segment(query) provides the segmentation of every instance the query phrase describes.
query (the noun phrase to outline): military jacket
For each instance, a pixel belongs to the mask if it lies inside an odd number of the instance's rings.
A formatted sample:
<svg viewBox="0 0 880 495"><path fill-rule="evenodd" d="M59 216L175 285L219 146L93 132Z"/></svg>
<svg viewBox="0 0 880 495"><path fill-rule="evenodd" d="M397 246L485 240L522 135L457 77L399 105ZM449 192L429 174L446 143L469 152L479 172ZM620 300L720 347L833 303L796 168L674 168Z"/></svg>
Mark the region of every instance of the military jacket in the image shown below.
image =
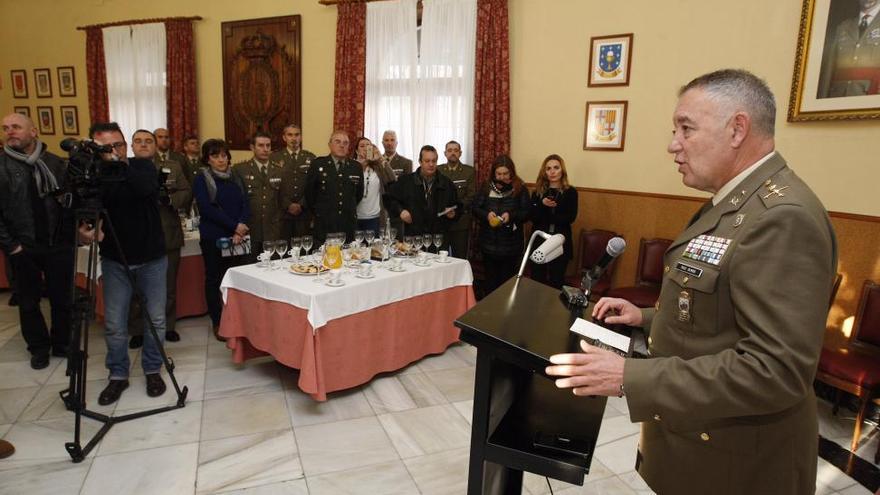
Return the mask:
<svg viewBox="0 0 880 495"><path fill-rule="evenodd" d="M172 159L164 162L154 161L159 174L165 173L166 177L164 185L170 199L170 203L166 205L160 204L159 209L161 223L164 236L166 250L180 249L184 244L184 237L179 214L180 210L188 211L192 201L192 189L180 164Z"/></svg>
<svg viewBox="0 0 880 495"><path fill-rule="evenodd" d="M413 161L396 153L389 159L387 156L382 155L385 161L395 173L395 177L399 178L402 175L413 173Z"/></svg>
<svg viewBox="0 0 880 495"><path fill-rule="evenodd" d="M880 93L880 14L874 18L861 35L858 27L859 19L853 18L842 21L835 29L823 71L823 79L820 83L825 90L824 94L828 97L860 96Z"/></svg>
<svg viewBox="0 0 880 495"><path fill-rule="evenodd" d="M825 330L828 300L836 271L837 249L834 232L824 207L809 188L786 165L781 156L775 153L716 205L697 218L671 244L664 258L664 277L657 307L643 311L643 325L649 329L648 347L649 359L627 359L624 371L624 387L632 422L643 422L636 469L656 493L769 494L773 495L814 493L816 480L817 436L816 401L812 387Z"/></svg>
<svg viewBox="0 0 880 495"><path fill-rule="evenodd" d="M476 193L476 180L474 167L461 163L454 170L450 168L448 163L438 165L438 171L452 181L456 189L459 202L463 205L463 210L454 223L450 226L449 230L454 231L469 230L472 220L470 212L470 206Z"/></svg>
<svg viewBox="0 0 880 495"><path fill-rule="evenodd" d="M256 161L253 159L233 165L233 172L239 174L245 185L251 215L249 225L252 244L256 250L258 242L277 240L281 238L281 222L282 214L287 205L282 205L281 188L283 167L281 163L269 160L266 173L262 173Z"/></svg>
<svg viewBox="0 0 880 495"><path fill-rule="evenodd" d="M357 224L356 207L363 195L364 183L362 166L357 162L349 159L342 159L338 170L330 156L323 156L312 160L307 175L305 189L305 202L314 217L314 236L321 242L329 232L345 232L351 239Z"/></svg>
<svg viewBox="0 0 880 495"><path fill-rule="evenodd" d="M205 166L198 157L194 159L185 156L185 161L181 163L185 174L191 186L194 184L196 176L198 175L201 168Z"/></svg>

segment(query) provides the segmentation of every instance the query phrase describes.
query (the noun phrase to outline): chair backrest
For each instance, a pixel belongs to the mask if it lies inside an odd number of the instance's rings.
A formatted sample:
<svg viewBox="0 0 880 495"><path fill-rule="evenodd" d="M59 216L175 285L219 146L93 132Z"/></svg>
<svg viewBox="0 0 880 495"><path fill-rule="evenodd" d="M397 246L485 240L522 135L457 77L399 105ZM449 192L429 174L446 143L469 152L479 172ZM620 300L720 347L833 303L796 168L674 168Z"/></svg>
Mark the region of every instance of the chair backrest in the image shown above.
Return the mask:
<svg viewBox="0 0 880 495"><path fill-rule="evenodd" d="M673 240L660 238L648 239L641 238L636 277L636 285L641 285L658 286L662 283L662 279L664 274L664 254Z"/></svg>
<svg viewBox="0 0 880 495"><path fill-rule="evenodd" d="M582 269L589 269L596 264L605 252L607 244L610 239L620 235L614 232L598 229L589 230L581 229L580 234L578 265L578 277L582 274ZM603 279L610 279L615 264L613 260L603 275Z"/></svg>
<svg viewBox="0 0 880 495"><path fill-rule="evenodd" d="M880 285L870 280L866 280L863 285L859 307L855 317L852 336L852 341L860 345L866 345L880 347Z"/></svg>

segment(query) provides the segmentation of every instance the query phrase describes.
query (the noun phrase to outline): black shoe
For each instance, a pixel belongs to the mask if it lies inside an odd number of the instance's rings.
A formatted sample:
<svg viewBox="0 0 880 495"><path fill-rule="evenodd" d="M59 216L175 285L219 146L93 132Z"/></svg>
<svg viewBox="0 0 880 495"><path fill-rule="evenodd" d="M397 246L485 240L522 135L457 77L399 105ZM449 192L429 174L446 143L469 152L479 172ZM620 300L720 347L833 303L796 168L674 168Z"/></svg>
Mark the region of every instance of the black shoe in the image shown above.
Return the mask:
<svg viewBox="0 0 880 495"><path fill-rule="evenodd" d="M44 353L41 353L32 355L30 362L31 367L35 370L43 369L48 367L50 359L48 351Z"/></svg>
<svg viewBox="0 0 880 495"><path fill-rule="evenodd" d="M138 335L136 336L132 336L129 343L129 349L134 349L141 348L143 345L143 337L142 335Z"/></svg>
<svg viewBox="0 0 880 495"><path fill-rule="evenodd" d="M174 330L170 330L166 332L165 339L167 341L174 342L178 342L181 338L178 332Z"/></svg>
<svg viewBox="0 0 880 495"><path fill-rule="evenodd" d="M10 297L8 301L8 305L11 306L18 306L18 297L17 293L13 293Z"/></svg>
<svg viewBox="0 0 880 495"><path fill-rule="evenodd" d="M166 391L166 386L160 374L158 373L153 373L151 374L146 374L146 387L147 395L151 397L155 397L160 396Z"/></svg>
<svg viewBox="0 0 880 495"><path fill-rule="evenodd" d="M98 400L98 404L104 406L114 403L119 399L123 391L129 386L129 382L126 378L122 380L110 380L109 383L100 394Z"/></svg>
<svg viewBox="0 0 880 495"><path fill-rule="evenodd" d="M67 345L63 347L53 347L51 354L53 356L66 358L68 355Z"/></svg>

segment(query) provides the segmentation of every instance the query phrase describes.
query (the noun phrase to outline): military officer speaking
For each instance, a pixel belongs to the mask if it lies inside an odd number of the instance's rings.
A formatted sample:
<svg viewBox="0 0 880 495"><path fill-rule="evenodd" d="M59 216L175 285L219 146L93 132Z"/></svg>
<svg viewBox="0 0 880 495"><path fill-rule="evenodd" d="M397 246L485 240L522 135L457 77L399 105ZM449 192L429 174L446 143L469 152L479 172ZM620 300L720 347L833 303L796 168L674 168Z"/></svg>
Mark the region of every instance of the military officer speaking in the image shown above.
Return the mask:
<svg viewBox="0 0 880 495"><path fill-rule="evenodd" d="M305 188L305 201L314 216L314 235L317 245L324 241L327 233L344 232L350 242L353 238L353 234L357 224L356 207L363 195L364 185L362 167L356 162L348 158L350 141L348 135L343 131L336 131L331 135L328 143L330 154L313 160L308 171Z"/></svg>
<svg viewBox="0 0 880 495"><path fill-rule="evenodd" d="M281 239L281 224L282 212L286 209L281 197L282 165L270 159L271 149L271 139L268 134L258 131L250 139L250 147L254 156L248 161L239 163L233 166L233 173L237 173L243 180L249 200L251 219L249 223L252 249L250 257L253 261L261 250L263 241L273 241Z"/></svg>
<svg viewBox="0 0 880 495"><path fill-rule="evenodd" d="M798 495L815 492L817 463L817 406L812 387L824 335L829 296L836 271L837 253L835 235L823 204L774 149L775 97L763 81L744 70L722 70L699 77L682 88L673 117L673 137L668 147L685 185L714 195L666 251L662 290L655 308L642 310L622 299L601 298L591 314L607 324L626 324L647 329L649 359L628 359L581 342L583 353L554 355L546 373L561 377L555 384L584 396L598 395L626 397L631 421L643 423L635 467L651 488L659 494L693 493Z"/></svg>
<svg viewBox="0 0 880 495"><path fill-rule="evenodd" d="M304 204L304 193L307 173L312 160L316 158L314 154L301 148L302 134L300 126L295 124L290 124L283 129L282 138L286 145L284 149L275 152L269 157L272 161L283 164L281 193L283 206L285 210L282 216L282 239L311 233L311 215Z"/></svg>

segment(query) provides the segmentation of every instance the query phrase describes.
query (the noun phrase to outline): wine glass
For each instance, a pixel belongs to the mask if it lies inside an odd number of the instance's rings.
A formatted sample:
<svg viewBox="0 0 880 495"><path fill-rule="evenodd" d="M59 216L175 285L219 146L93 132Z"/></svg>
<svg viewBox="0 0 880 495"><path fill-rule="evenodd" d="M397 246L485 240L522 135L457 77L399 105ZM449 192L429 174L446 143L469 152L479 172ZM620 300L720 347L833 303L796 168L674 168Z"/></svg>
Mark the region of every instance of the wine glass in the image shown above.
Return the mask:
<svg viewBox="0 0 880 495"><path fill-rule="evenodd" d="M305 251L305 255L308 256L313 245L313 237L310 235L304 235L301 240L302 247Z"/></svg>
<svg viewBox="0 0 880 495"><path fill-rule="evenodd" d="M376 233L373 229L367 229L364 234L367 245L371 245L374 239L375 239Z"/></svg>
<svg viewBox="0 0 880 495"><path fill-rule="evenodd" d="M263 241L262 246L262 258L258 266L263 268L267 268L271 262L271 258L274 252L275 246L273 241Z"/></svg>
<svg viewBox="0 0 880 495"><path fill-rule="evenodd" d="M279 256L279 265L277 268L279 269L283 267L283 260L285 255L287 251L288 241L283 239L281 240L275 240L275 249Z"/></svg>
<svg viewBox="0 0 880 495"><path fill-rule="evenodd" d="M424 233L422 236L422 241L421 243L425 250L429 252L430 252L430 247L432 244L433 238L432 234L428 233Z"/></svg>
<svg viewBox="0 0 880 495"><path fill-rule="evenodd" d="M397 237L397 233L398 233L396 228L392 227L389 232L389 237L391 240L395 240Z"/></svg>
<svg viewBox="0 0 880 495"><path fill-rule="evenodd" d="M403 240L405 245L404 247L410 251L412 251L415 249L414 242L414 238L412 235L408 235L410 236L405 235ZM405 252L401 254L407 254L409 253Z"/></svg>
<svg viewBox="0 0 880 495"><path fill-rule="evenodd" d="M443 234L441 233L435 233L433 236L433 245L436 247L438 255L443 242Z"/></svg>
<svg viewBox="0 0 880 495"><path fill-rule="evenodd" d="M302 244L302 237L294 237L290 239L290 255L293 257L295 262L299 257Z"/></svg>
<svg viewBox="0 0 880 495"><path fill-rule="evenodd" d="M359 246L360 246L364 239L365 235L365 231L363 230L356 230L354 235L355 237L355 243Z"/></svg>

